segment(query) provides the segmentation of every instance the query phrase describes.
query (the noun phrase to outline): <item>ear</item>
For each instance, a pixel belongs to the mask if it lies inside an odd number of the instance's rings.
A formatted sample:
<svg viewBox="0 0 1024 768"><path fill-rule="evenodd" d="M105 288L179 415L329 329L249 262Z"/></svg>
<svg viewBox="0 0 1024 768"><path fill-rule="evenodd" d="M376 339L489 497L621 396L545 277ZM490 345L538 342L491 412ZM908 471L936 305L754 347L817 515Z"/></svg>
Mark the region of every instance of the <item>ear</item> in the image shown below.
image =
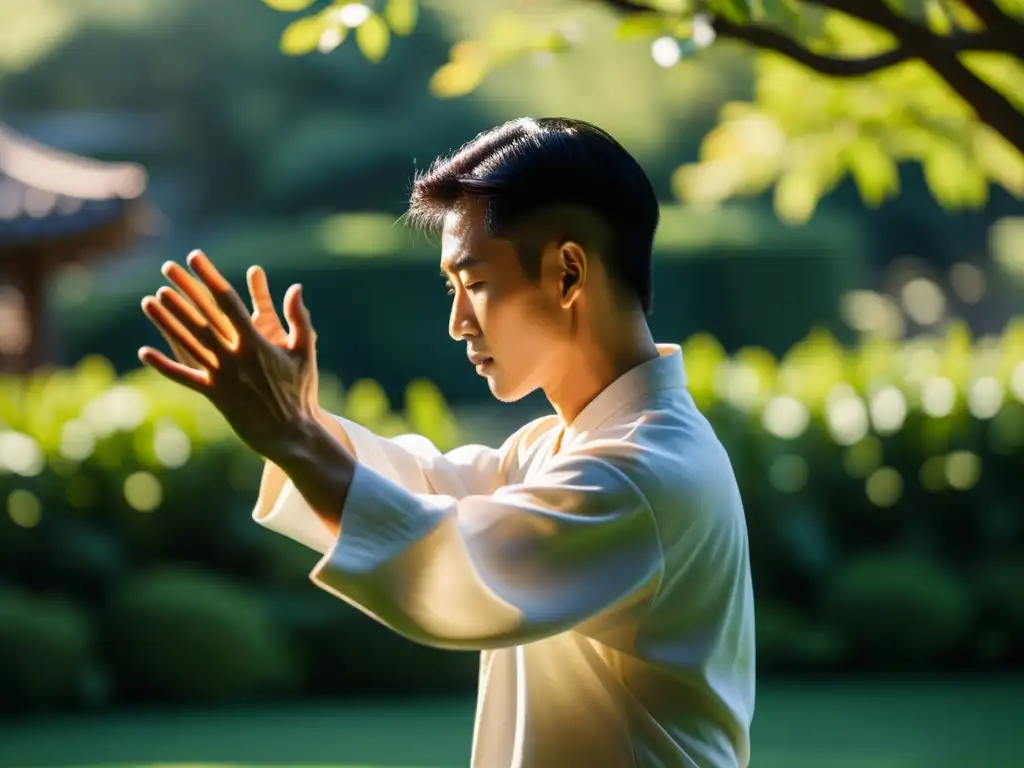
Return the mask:
<svg viewBox="0 0 1024 768"><path fill-rule="evenodd" d="M573 305L581 293L586 282L588 274L588 260L586 251L575 241L566 241L559 247L559 264L562 276L561 293L561 305L567 309Z"/></svg>

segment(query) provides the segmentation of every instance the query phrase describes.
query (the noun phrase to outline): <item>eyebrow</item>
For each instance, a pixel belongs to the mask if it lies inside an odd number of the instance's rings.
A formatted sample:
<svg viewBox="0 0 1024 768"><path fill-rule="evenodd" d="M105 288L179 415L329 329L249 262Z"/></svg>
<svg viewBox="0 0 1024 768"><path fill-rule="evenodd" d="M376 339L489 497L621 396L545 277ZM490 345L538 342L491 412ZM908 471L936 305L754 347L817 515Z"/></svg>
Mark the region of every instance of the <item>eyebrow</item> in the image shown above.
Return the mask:
<svg viewBox="0 0 1024 768"><path fill-rule="evenodd" d="M439 270L442 277L447 277L449 274L458 272L482 264L482 259L471 253L462 253L451 260Z"/></svg>

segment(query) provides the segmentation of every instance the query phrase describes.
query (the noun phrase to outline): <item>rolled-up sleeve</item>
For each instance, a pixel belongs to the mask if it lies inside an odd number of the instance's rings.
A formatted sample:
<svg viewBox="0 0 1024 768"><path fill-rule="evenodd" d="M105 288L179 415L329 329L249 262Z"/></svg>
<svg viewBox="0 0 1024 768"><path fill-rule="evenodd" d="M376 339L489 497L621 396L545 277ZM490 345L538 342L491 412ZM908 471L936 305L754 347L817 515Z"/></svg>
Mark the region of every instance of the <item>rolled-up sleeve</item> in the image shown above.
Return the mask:
<svg viewBox="0 0 1024 768"><path fill-rule="evenodd" d="M478 445L468 445L443 453L428 439L419 435L405 435L392 438L381 437L359 424L338 416L330 415L351 443L360 465L413 493L424 494L444 494L458 499L468 495L492 493L505 483L503 457L515 440L515 435L499 449ZM269 461L265 464L258 497L253 512L253 519L266 528L293 539L323 554L334 546L336 538L332 530L313 510L281 469Z"/></svg>
<svg viewBox="0 0 1024 768"><path fill-rule="evenodd" d="M462 496L412 492L367 465L358 466L343 510L340 537L310 575L315 583L411 639L427 645L464 649L483 649L522 644L565 631L659 581L663 557L653 514L641 491L616 464L589 455L562 459L528 483L504 486L492 493Z"/></svg>

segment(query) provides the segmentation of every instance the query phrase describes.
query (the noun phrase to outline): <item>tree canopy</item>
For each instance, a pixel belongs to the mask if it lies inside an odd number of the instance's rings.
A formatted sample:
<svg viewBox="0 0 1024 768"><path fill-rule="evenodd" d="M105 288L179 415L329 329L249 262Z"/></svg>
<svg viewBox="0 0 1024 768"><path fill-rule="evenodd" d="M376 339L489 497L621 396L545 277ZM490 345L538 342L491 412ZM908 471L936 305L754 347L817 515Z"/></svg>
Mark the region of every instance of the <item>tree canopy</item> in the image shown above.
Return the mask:
<svg viewBox="0 0 1024 768"><path fill-rule="evenodd" d="M592 42L576 20L586 5L604 7L616 15L611 39L650 39L653 62L667 68L711 45L731 41L753 48L755 83L751 100L725 103L717 126L705 136L698 159L677 169L673 186L680 199L692 203L714 203L734 196L761 194L772 188L776 210L783 220L798 224L810 219L819 200L848 176L854 180L866 205L875 206L899 194L901 162L919 163L933 196L945 207L978 207L986 203L992 183L1024 197L1024 0L576 0L535 0L496 8L489 35L456 43L429 83L438 98L457 98L473 92L492 71L524 57L546 58ZM393 35L410 35L416 27L421 0L263 0L277 10L298 14L281 35L281 49L288 54L329 53L351 36L369 62L380 61L387 53ZM451 13L458 0L422 0L439 13Z"/></svg>

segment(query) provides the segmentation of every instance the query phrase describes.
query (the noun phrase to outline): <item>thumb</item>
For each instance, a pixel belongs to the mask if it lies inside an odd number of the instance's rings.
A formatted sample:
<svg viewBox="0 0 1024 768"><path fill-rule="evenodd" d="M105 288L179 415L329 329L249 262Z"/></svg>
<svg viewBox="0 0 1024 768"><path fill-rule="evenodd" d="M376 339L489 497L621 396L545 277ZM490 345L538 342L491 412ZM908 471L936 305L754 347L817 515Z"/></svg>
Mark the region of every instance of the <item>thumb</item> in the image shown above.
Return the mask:
<svg viewBox="0 0 1024 768"><path fill-rule="evenodd" d="M292 284L286 293L283 304L284 312L289 328L289 339L290 347L294 350L312 351L315 340L315 333L312 326L309 312L302 299L302 286L298 284Z"/></svg>

